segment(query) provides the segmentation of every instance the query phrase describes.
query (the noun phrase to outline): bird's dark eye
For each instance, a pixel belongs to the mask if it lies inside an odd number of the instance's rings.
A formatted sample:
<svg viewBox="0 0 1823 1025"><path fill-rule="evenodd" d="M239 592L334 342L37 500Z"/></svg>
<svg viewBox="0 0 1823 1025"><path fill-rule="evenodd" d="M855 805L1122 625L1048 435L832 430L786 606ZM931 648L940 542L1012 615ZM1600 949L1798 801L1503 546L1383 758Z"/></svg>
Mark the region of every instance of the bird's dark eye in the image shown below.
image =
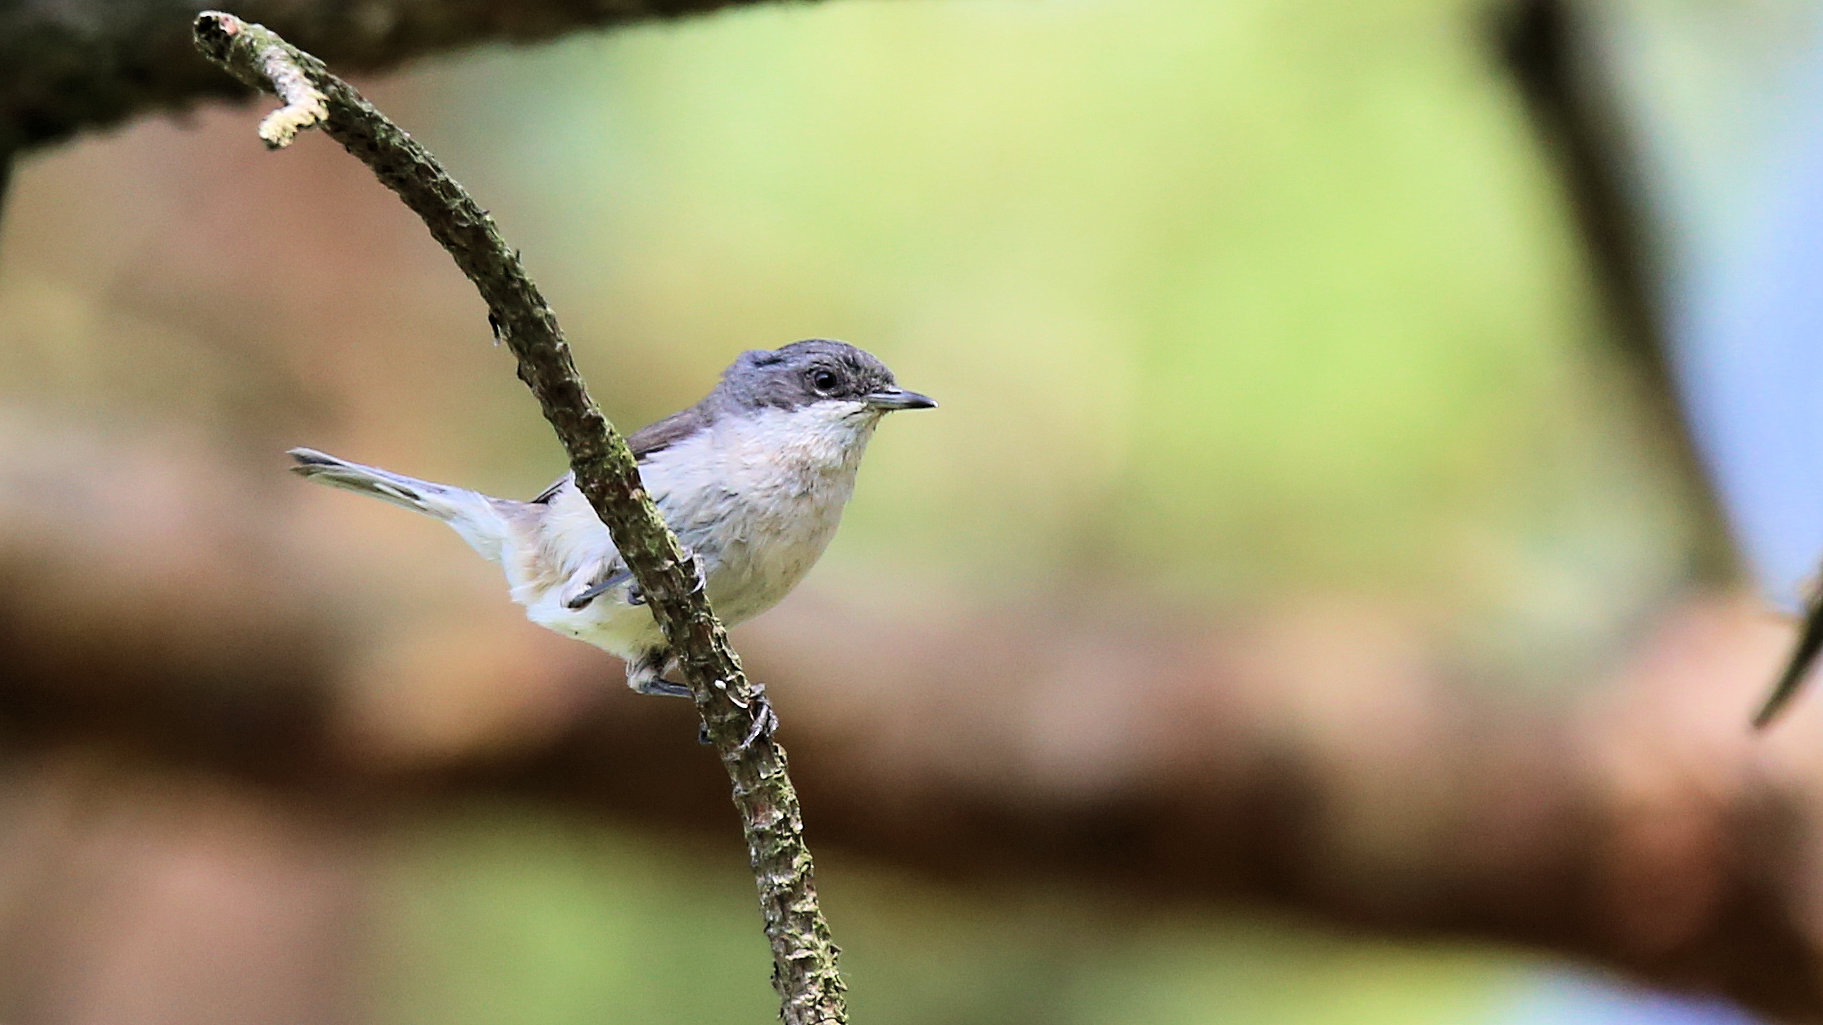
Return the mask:
<svg viewBox="0 0 1823 1025"><path fill-rule="evenodd" d="M838 375L829 369L818 368L812 371L810 375L810 381L815 390L826 395L834 393L837 389L840 383Z"/></svg>

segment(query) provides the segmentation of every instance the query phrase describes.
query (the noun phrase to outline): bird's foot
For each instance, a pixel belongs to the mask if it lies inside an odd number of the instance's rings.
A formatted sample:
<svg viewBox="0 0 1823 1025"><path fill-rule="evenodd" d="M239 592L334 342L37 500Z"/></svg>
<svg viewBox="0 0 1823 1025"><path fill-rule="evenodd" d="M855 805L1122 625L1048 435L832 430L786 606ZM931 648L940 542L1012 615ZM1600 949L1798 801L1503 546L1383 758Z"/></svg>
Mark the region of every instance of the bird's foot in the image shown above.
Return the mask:
<svg viewBox="0 0 1823 1025"><path fill-rule="evenodd" d="M763 686L755 684L755 697L752 703L753 722L738 749L743 753L762 737L770 739L780 726L780 720L771 702L763 694Z"/></svg>
<svg viewBox="0 0 1823 1025"><path fill-rule="evenodd" d="M579 610L586 607L597 598L631 579L631 572L622 570L592 585L574 597L565 602L566 607L572 610ZM629 594L637 592L637 585L635 584ZM631 604L643 603L643 596L640 601Z"/></svg>
<svg viewBox="0 0 1823 1025"><path fill-rule="evenodd" d="M565 602L565 606L573 611L583 609L599 597L623 585L627 585L626 602L633 607L647 604L647 598L629 570L622 569L595 583ZM694 572L695 580L692 593L702 593L706 588L706 580L701 561L686 550L685 557Z"/></svg>
<svg viewBox="0 0 1823 1025"><path fill-rule="evenodd" d="M742 699L729 694L731 702L750 713L752 721L747 732L737 747L738 751L745 752L763 736L771 736L779 727L779 719L765 692L764 684L749 682L751 698ZM637 661L628 677L629 686L640 694L694 699L694 693L687 684L666 679L661 675L668 661L653 657ZM711 743L706 726L699 726L698 742L706 745ZM727 690L718 682L718 689Z"/></svg>
<svg viewBox="0 0 1823 1025"><path fill-rule="evenodd" d="M687 684L656 677L634 687L636 692L647 695L677 697L688 699L693 698L693 693Z"/></svg>
<svg viewBox="0 0 1823 1025"><path fill-rule="evenodd" d="M668 649L659 648L646 651L628 661L626 680L628 687L639 694L691 698L693 694L687 685L666 679L663 676L673 661Z"/></svg>
<svg viewBox="0 0 1823 1025"><path fill-rule="evenodd" d="M692 552L685 550L684 556L694 573L695 581L691 593L700 594L706 591L707 583L701 561ZM629 605L638 606L646 604L647 599L638 583L634 583L629 587L627 599Z"/></svg>
<svg viewBox="0 0 1823 1025"><path fill-rule="evenodd" d="M753 717L748 731L735 750L745 753L762 737L771 737L780 726L780 720L771 702L765 695L764 685L754 681L751 685L752 700L744 701L730 697L736 706L749 711ZM698 743L706 745L711 743L706 724L699 727Z"/></svg>

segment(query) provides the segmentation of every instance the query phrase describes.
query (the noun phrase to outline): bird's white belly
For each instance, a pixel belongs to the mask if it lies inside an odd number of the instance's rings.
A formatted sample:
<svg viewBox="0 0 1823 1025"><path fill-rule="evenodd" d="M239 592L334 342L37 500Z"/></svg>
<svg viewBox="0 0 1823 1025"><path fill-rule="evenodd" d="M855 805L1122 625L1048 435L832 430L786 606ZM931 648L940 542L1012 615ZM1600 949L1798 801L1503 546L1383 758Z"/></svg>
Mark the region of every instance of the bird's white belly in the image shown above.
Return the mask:
<svg viewBox="0 0 1823 1025"><path fill-rule="evenodd" d="M708 593L713 609L730 625L748 620L778 604L805 576L827 547L839 521L842 504L838 503L804 503L791 518L755 516L738 531L732 531L707 570Z"/></svg>
<svg viewBox="0 0 1823 1025"><path fill-rule="evenodd" d="M652 456L641 471L664 517L702 565L711 606L725 625L739 624L773 607L803 579L831 541L853 487L856 468L872 425L823 438L807 433L801 422L770 437L749 421L738 444L708 432ZM663 635L647 606L627 604L627 587L616 588L578 610L564 603L594 581L562 574L594 574L603 562L615 560L610 536L574 487L553 500L541 549L591 553L555 574L514 581L514 594L533 622L625 657L663 645Z"/></svg>
<svg viewBox="0 0 1823 1025"><path fill-rule="evenodd" d="M565 604L566 596L552 589L526 605L527 617L536 624L583 641L624 658L629 658L642 651L663 646L663 633L647 606L627 604L624 590L605 595L581 609L571 609Z"/></svg>
<svg viewBox="0 0 1823 1025"><path fill-rule="evenodd" d="M789 523L753 524L746 529L731 529L718 547L699 552L713 610L725 624L733 627L777 605L803 578L824 551L839 521L839 507L832 512L805 509L806 516ZM531 621L624 657L663 644L662 633L647 605L628 605L625 587L605 594L582 609L571 609L564 603L569 595L560 588L548 588L525 604Z"/></svg>

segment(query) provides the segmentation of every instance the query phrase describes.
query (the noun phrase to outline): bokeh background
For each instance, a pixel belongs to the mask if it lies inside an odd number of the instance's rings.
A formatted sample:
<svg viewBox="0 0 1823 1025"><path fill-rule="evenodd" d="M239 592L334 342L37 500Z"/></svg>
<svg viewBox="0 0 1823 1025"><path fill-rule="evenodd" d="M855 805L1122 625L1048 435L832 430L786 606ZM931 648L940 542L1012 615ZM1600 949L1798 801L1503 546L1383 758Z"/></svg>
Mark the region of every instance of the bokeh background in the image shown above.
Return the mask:
<svg viewBox="0 0 1823 1025"><path fill-rule="evenodd" d="M858 342L944 406L883 425L838 540L800 592L734 637L779 704L858 1021L880 1023L1728 1023L1822 1016L1823 853L1816 850L1823 713L1808 702L1765 738L1744 727L1792 632L1781 616L1823 547L1816 346L1823 19L1813 3L1639 0L1581 7L1568 76L1633 243L1616 254L1592 236L1586 184L1500 46L1511 10L1455 0L826 0L439 58L360 83L488 205L557 308L598 399L627 428L695 401L735 352L815 335ZM776 1006L735 823L685 708L626 695L614 660L524 623L490 568L434 523L293 481L281 453L296 443L502 495L530 496L562 471L559 450L487 330L484 307L411 215L327 138L268 155L253 136L254 108L213 106L30 153L15 168L0 233L0 1021L32 1022L694 1022L770 1020ZM1677 395L1638 356L1641 341L1676 370Z"/></svg>

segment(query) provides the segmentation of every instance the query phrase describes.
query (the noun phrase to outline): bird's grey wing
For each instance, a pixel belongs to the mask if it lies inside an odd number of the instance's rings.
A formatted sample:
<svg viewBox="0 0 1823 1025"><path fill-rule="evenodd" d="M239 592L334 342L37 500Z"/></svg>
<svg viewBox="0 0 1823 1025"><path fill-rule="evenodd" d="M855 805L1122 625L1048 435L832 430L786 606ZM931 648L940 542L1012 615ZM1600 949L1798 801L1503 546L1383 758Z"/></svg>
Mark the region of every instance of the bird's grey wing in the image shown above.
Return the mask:
<svg viewBox="0 0 1823 1025"><path fill-rule="evenodd" d="M634 432L627 440L636 461L644 463L649 456L665 449L701 429L706 420L706 414L699 404L648 425ZM574 473L567 473L528 502L535 505L548 505L562 492L573 485Z"/></svg>
<svg viewBox="0 0 1823 1025"><path fill-rule="evenodd" d="M573 482L573 473L566 473L543 491L530 500L527 504L534 505L549 505L557 495Z"/></svg>
<svg viewBox="0 0 1823 1025"><path fill-rule="evenodd" d="M671 446L695 433L704 426L708 415L699 404L649 425L633 433L627 440L636 460L643 464L650 456ZM597 579L564 603L571 609L582 609L598 598L628 583L633 578L617 555L600 566ZM574 474L566 474L529 503L550 509L555 508L559 496L574 488ZM634 605L639 603L635 592L629 591L629 599Z"/></svg>
<svg viewBox="0 0 1823 1025"><path fill-rule="evenodd" d="M693 406L644 427L633 433L627 441L636 459L643 463L650 456L671 446L702 429L707 424L708 415L703 403Z"/></svg>

